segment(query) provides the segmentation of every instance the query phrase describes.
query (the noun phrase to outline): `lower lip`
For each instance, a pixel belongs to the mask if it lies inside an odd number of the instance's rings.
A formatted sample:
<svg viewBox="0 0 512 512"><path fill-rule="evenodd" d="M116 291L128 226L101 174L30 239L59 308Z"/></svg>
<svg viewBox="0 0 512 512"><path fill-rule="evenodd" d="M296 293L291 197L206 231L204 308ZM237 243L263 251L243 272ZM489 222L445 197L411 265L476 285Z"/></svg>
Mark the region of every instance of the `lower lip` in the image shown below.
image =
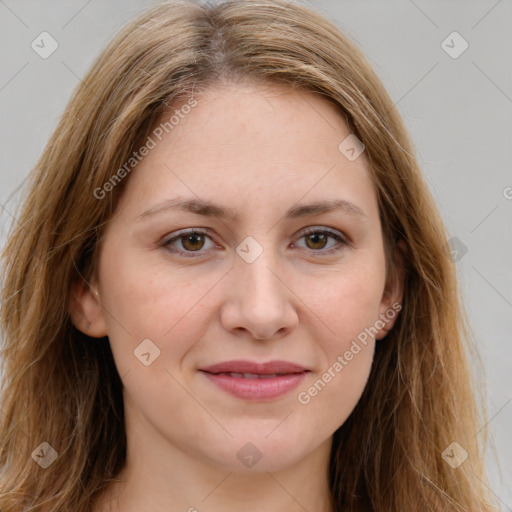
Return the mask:
<svg viewBox="0 0 512 512"><path fill-rule="evenodd" d="M288 393L299 385L306 375L306 372L295 374L290 374L264 379L250 379L233 377L225 375L213 374L206 372L201 372L211 381L220 388L235 397L247 400L267 400L279 397Z"/></svg>

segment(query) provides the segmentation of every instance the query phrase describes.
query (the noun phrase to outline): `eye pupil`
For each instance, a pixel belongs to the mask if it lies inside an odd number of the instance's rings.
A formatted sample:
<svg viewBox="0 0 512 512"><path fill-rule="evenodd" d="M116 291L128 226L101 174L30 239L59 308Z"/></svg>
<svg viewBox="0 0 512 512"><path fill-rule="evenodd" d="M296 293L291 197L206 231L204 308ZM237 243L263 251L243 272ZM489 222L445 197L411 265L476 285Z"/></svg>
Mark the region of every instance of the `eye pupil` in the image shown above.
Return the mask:
<svg viewBox="0 0 512 512"><path fill-rule="evenodd" d="M194 250L201 249L203 244L204 244L204 235L203 235L199 233L194 233L189 235L185 236L182 237L182 243L184 248L188 250ZM194 239L197 243L197 239L200 239L199 246L200 244L199 248L196 244L194 247ZM189 242L193 243L192 244L192 247L188 246Z"/></svg>
<svg viewBox="0 0 512 512"><path fill-rule="evenodd" d="M325 234L319 233L313 233L309 235L305 238L309 241L313 241L313 245L314 244L318 243L318 240L320 240L321 247L309 247L315 249L320 249L324 247L327 240L327 236Z"/></svg>

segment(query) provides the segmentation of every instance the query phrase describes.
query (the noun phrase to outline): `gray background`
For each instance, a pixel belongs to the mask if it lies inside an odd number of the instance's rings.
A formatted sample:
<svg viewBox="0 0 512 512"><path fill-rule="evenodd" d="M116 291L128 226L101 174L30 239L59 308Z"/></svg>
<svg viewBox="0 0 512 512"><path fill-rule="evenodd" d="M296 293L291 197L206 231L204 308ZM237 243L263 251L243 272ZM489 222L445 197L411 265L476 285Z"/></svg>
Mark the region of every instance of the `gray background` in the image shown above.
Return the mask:
<svg viewBox="0 0 512 512"><path fill-rule="evenodd" d="M394 1L316 0L308 3L336 23L364 52L396 103L415 142L420 163L449 230L467 249L457 264L466 303L485 368L488 398L489 427L499 464L491 451L487 456L492 490L502 503L503 510L512 511L512 392L511 388L512 344L509 334L512 330L512 219L512 0L453 1L399 0ZM12 220L17 196L14 192L34 165L54 129L71 93L95 58L117 30L141 10L156 3L148 0L74 0L63 2L44 0L0 0L0 109L1 150L0 183L0 248L5 244L5 233ZM42 59L31 47L32 42L42 31L48 31L60 46L48 59ZM455 30L469 43L468 49L457 58L450 57L440 45Z"/></svg>

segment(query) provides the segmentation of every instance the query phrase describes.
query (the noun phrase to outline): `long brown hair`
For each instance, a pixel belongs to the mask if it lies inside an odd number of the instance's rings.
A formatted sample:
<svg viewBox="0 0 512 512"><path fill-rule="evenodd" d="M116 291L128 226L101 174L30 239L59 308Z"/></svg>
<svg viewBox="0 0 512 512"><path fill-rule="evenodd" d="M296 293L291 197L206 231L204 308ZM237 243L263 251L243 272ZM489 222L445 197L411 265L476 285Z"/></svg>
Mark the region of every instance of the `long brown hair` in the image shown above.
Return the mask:
<svg viewBox="0 0 512 512"><path fill-rule="evenodd" d="M377 194L390 271L394 269L391 256L398 240L404 240L405 290L401 316L384 342L377 344L371 374L363 395L348 420L335 432L330 467L330 482L335 511L493 511L486 489L483 456L486 429L475 435L486 419L468 357L475 356L458 290L454 265L446 249L448 235L419 169L412 144L392 100L356 45L322 16L305 7L282 0L234 0L213 5L190 2L163 3L144 12L122 30L100 55L73 95L53 135L29 177L28 191L3 253L5 271L1 312L3 373L0 424L0 509L4 512L35 511L91 512L94 497L116 477L125 462L126 441L121 383L107 338L91 339L73 327L67 308L71 282L93 275L104 226L112 216L129 175L120 180L98 199L99 191L144 143L152 128L172 104L221 81L244 79L278 83L318 93L338 107L352 131L365 145ZM453 455L467 453L467 459L455 468L442 453ZM57 457L46 469L37 463L37 457L51 458Z"/></svg>

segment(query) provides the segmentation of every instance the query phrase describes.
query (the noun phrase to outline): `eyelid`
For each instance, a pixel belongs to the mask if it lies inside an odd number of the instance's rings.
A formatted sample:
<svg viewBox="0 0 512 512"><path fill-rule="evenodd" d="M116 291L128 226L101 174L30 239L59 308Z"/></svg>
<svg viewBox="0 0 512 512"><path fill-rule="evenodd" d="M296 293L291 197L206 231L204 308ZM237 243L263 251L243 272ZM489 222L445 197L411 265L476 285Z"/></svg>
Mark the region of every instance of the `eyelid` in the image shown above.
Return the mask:
<svg viewBox="0 0 512 512"><path fill-rule="evenodd" d="M339 230L325 226L309 226L301 231L298 240L310 234L317 233L326 234L337 240L338 244L326 250L320 250L306 249L314 256L319 257L331 255L339 252L345 249L353 247L353 244L349 237Z"/></svg>
<svg viewBox="0 0 512 512"><path fill-rule="evenodd" d="M326 234L337 240L338 244L326 250L318 250L299 248L310 252L315 256L321 257L333 254L339 252L344 249L353 247L352 241L343 233L338 230L324 226L308 226L299 232L298 240L310 234L317 233ZM211 240L213 231L208 228L185 228L172 233L171 236L164 238L160 245L175 254L187 255L183 257L198 257L208 252L206 251L187 251L171 248L170 244L187 235L198 234L207 235Z"/></svg>
<svg viewBox="0 0 512 512"><path fill-rule="evenodd" d="M170 247L170 244L174 242L187 235L198 234L205 235L212 239L212 231L208 228L184 228L184 229L176 231L167 236L163 238L159 245L165 248ZM172 252L193 254L194 251L188 251L176 250L168 249ZM203 252L196 251L198 255L199 254L203 254Z"/></svg>
<svg viewBox="0 0 512 512"><path fill-rule="evenodd" d="M310 226L305 228L300 232L301 234L300 238L306 235L313 233L326 233L331 235L336 238L338 237L347 244L351 243L349 237L342 232L336 229L325 226Z"/></svg>

